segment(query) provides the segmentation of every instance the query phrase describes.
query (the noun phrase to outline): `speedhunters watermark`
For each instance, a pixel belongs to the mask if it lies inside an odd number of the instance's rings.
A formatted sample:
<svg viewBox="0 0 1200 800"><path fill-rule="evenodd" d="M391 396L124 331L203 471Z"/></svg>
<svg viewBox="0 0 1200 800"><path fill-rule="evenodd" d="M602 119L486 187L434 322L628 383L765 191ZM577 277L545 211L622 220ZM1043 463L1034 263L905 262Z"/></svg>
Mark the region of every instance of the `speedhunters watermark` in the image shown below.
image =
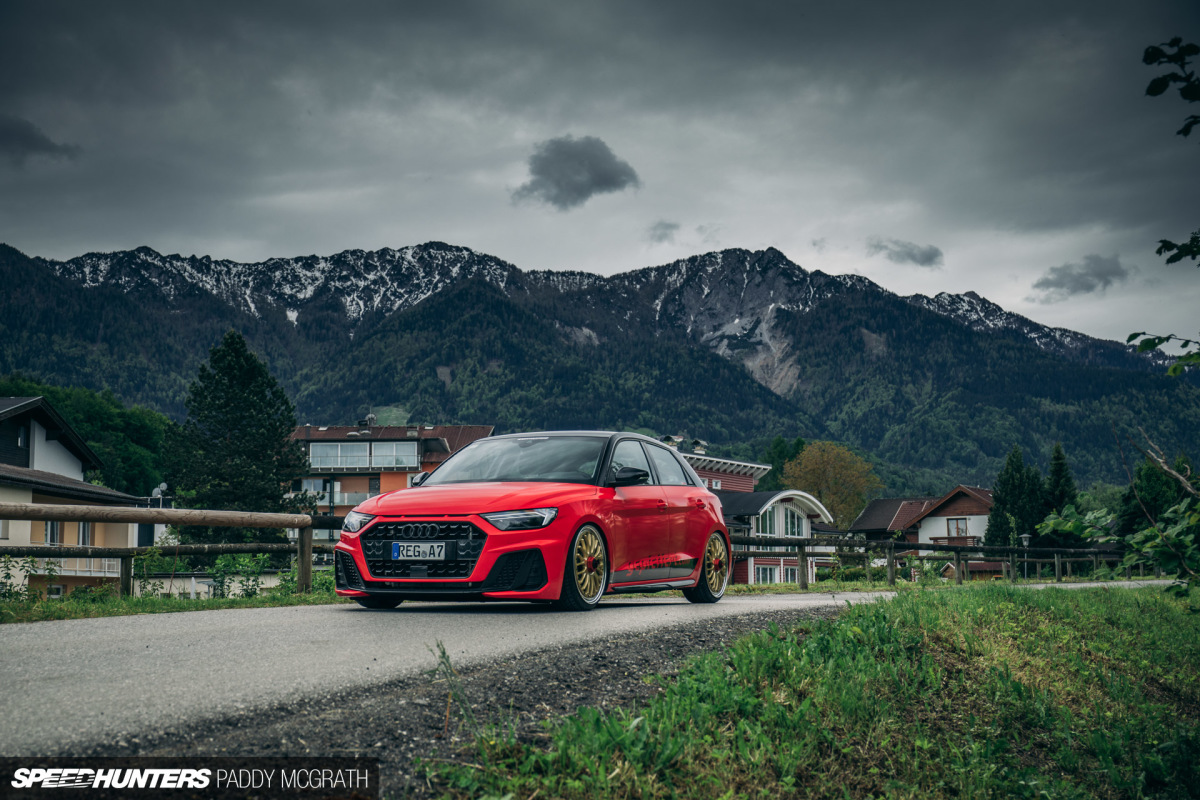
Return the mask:
<svg viewBox="0 0 1200 800"><path fill-rule="evenodd" d="M379 798L379 759L323 758L133 758L30 758L0 758L0 798L172 798L176 800L218 798L310 798L316 800Z"/></svg>

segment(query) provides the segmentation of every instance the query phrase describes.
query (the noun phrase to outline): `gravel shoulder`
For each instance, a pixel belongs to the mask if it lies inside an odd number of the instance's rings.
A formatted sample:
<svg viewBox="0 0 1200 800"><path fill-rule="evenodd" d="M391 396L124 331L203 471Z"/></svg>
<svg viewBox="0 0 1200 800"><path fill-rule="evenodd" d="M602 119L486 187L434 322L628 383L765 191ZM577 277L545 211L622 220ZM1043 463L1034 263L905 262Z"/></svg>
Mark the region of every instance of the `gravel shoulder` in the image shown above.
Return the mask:
<svg viewBox="0 0 1200 800"><path fill-rule="evenodd" d="M471 733L456 703L448 704L450 684L435 671L436 659L431 652L428 673L317 698L299 697L264 710L235 714L193 726L170 729L149 736L123 738L85 752L75 750L64 755L121 756L339 756L380 758L384 797L434 797L415 761L419 759L470 760ZM543 737L543 723L586 706L604 709L635 706L660 691L651 676L674 674L687 656L719 648L752 631L836 616L839 607L823 606L715 618L644 633L612 635L456 670L462 694L480 723L506 726L527 742Z"/></svg>

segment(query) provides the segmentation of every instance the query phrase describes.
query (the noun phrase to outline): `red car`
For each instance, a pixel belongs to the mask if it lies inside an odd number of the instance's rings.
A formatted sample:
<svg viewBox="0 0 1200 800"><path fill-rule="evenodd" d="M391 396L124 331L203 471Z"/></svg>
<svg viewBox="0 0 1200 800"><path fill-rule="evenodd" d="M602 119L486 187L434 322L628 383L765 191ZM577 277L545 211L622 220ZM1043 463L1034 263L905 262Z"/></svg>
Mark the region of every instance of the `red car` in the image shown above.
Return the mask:
<svg viewBox="0 0 1200 800"><path fill-rule="evenodd" d="M415 476L412 488L374 497L348 513L336 551L336 591L368 608L395 608L405 599L550 601L567 610L590 610L609 592L641 592L680 588L690 602L711 603L721 599L730 575L730 544L719 501L678 454L650 438L636 434L601 432L557 432L507 435L478 440L452 456L433 473Z"/></svg>

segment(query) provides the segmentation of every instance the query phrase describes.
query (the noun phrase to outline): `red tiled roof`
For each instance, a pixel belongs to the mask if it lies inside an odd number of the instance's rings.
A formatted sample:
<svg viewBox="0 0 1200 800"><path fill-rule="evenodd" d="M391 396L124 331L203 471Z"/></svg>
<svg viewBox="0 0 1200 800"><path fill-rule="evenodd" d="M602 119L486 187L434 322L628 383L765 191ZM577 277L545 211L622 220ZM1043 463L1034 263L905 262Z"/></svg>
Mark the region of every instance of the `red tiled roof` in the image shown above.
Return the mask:
<svg viewBox="0 0 1200 800"><path fill-rule="evenodd" d="M933 503L930 499L904 500L896 510L894 515L887 527L888 531L904 530L910 526L916 519L920 517L930 508Z"/></svg>
<svg viewBox="0 0 1200 800"><path fill-rule="evenodd" d="M958 485L944 496L920 511L909 520L909 524L914 524L930 514L961 492L977 499L990 509L994 504L991 490L978 487L970 487L963 485Z"/></svg>
<svg viewBox="0 0 1200 800"><path fill-rule="evenodd" d="M495 426L485 425L388 426L318 426L306 425L296 427L291 438L303 441L402 441L414 439L442 438L446 440L452 453L477 439L491 436ZM410 435L415 431L417 436Z"/></svg>

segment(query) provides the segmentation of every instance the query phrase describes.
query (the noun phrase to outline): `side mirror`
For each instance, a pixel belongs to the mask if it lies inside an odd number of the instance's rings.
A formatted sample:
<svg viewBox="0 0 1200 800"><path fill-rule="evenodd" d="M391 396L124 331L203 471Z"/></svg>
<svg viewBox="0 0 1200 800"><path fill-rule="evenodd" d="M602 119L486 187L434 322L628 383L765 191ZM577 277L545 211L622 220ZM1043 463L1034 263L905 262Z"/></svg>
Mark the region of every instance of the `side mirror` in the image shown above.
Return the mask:
<svg viewBox="0 0 1200 800"><path fill-rule="evenodd" d="M616 473L612 482L612 485L617 487L639 485L644 484L649 482L650 474L645 470L634 467L627 466L619 469Z"/></svg>
<svg viewBox="0 0 1200 800"><path fill-rule="evenodd" d="M419 486L424 483L429 476L430 473L423 471L413 476L410 482L410 488Z"/></svg>

